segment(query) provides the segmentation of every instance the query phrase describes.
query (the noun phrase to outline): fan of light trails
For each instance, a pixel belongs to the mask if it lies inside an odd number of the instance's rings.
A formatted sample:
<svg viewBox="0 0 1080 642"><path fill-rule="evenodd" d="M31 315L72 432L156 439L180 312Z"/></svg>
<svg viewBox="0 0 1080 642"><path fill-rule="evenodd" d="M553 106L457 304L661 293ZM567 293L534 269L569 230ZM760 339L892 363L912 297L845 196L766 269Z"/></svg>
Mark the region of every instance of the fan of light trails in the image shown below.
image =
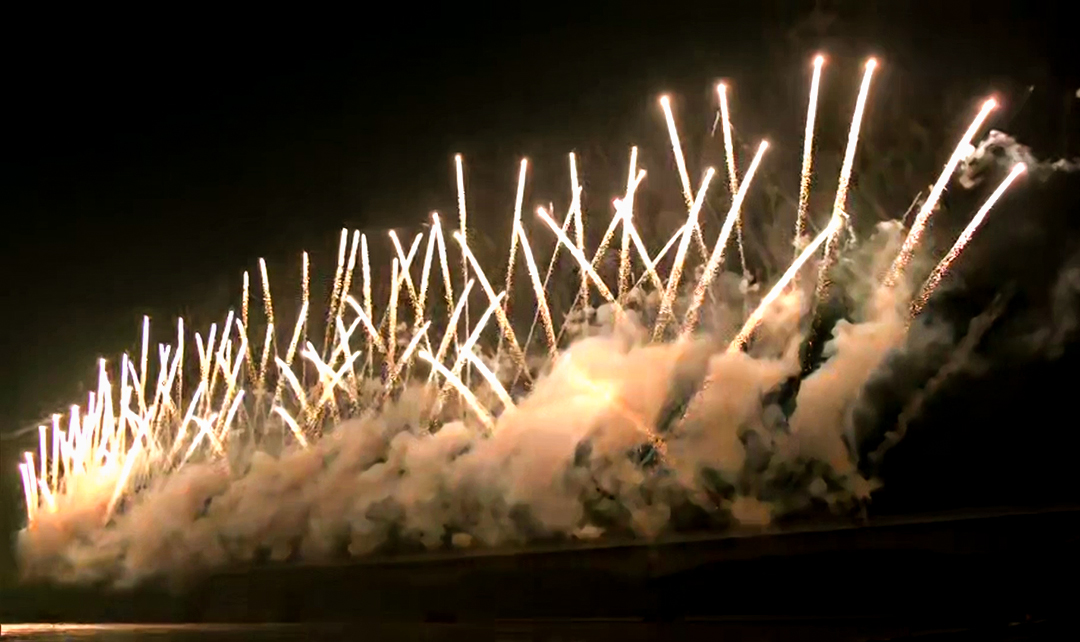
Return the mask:
<svg viewBox="0 0 1080 642"><path fill-rule="evenodd" d="M36 452L26 452L19 467L30 526L45 514L96 506L106 524L128 496L154 477L173 473L193 461L223 461L239 439L256 440L275 430L288 446L305 449L342 418L379 409L407 386L427 386L431 424L460 418L486 435L498 430L501 414L515 410L515 395L527 394L533 380L528 361L532 330L522 346L508 317L508 304L518 249L525 264L546 344L542 361L560 361L572 315L592 306L594 294L612 308L617 323L628 319L624 306L637 288L652 288L657 302L652 337L662 341L678 306L685 305L680 337L693 331L733 230L739 230L743 204L769 145L764 140L738 183L726 90L719 86L728 179L734 197L719 234L708 252L698 220L714 171L708 168L696 193L692 189L668 97L660 98L687 209L686 221L654 256L634 226L635 193L647 173L638 167L638 148L632 147L625 192L613 201L614 215L598 246L587 253L581 188L575 154L570 154L571 202L561 226L543 206L535 211L553 237L554 249L543 279L522 217L528 162L520 161L505 289L497 294L469 244L464 160L454 156L458 217L455 238L461 267L453 271L440 216L435 212L421 261L422 232L405 244L392 231L389 299L378 313L372 295L373 276L367 235L342 229L320 350L313 344L311 320L323 317L310 302L310 265L307 253L302 254L300 312L279 345L269 272L264 260L258 261L264 318L252 320L250 276L244 271L239 318L230 310L223 321L193 335L198 367L184 368L188 328L178 320L174 344L158 344L153 365L149 318L143 320L139 360L123 355L114 370L102 359L96 388L84 404L40 427ZM834 239L847 222L846 196L875 61L867 61L848 139L834 205L827 227L805 246L746 321L727 349L744 350L771 307L823 245L826 249L820 272L825 275ZM963 152L996 103L988 99L962 139L915 221L886 284L892 283L911 257L929 216ZM800 238L811 221L808 209L816 108L824 57L814 58L799 188L796 236ZM992 207L1024 168L1018 165L986 202L927 281L912 310L918 312ZM559 324L548 288L562 249L580 270L576 299ZM494 332L512 360L510 375L488 365L483 338ZM620 226L619 267L614 288L598 273L607 248ZM704 263L696 282L682 284L691 240L696 238ZM617 403L619 392L574 370L583 390ZM501 405L499 415L484 405L471 382L474 369ZM468 302L476 284L487 302L485 312L472 324ZM631 420L663 452L654 428L635 415ZM439 288L445 301L446 322L431 317ZM411 323L397 321L402 296L412 307ZM351 294L358 262L361 273L362 302ZM665 276L657 269L674 246L676 254ZM446 404L454 392L461 404ZM248 336L261 323L254 342ZM185 385L188 370L196 377Z"/></svg>

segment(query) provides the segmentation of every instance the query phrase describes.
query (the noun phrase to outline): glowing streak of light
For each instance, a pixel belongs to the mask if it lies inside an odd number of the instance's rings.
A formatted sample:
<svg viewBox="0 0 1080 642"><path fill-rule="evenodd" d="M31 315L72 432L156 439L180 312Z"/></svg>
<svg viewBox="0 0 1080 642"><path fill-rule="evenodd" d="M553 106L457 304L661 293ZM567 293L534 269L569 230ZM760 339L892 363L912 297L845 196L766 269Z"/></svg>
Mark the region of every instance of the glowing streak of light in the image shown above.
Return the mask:
<svg viewBox="0 0 1080 642"><path fill-rule="evenodd" d="M355 405L358 401L355 391L357 387L356 374L351 364L355 363L354 353L358 358L359 354L352 351L350 343L352 335L361 322L359 317L353 321L346 330L341 315L335 319L338 344L327 363L336 363L336 359L342 354L349 364L348 369L348 380L351 387L346 387L345 391L351 403Z"/></svg>
<svg viewBox="0 0 1080 642"><path fill-rule="evenodd" d="M290 340L284 361L287 366L291 366L302 337L306 334L306 322L308 313L309 301L305 299L302 303L301 309ZM283 389L284 381L279 378L277 382L273 398L273 403L275 404L279 401Z"/></svg>
<svg viewBox="0 0 1080 642"><path fill-rule="evenodd" d="M719 82L717 89L721 114L722 130L725 152L725 156L728 175L729 189L733 199L738 190L739 184L737 174L729 105L727 97L727 85ZM735 229L741 269L745 279L748 273L745 254L743 235L743 225L741 215L736 221Z"/></svg>
<svg viewBox="0 0 1080 642"><path fill-rule="evenodd" d="M579 180L575 153L571 152L569 156L569 161L572 195L571 209L574 213L576 246L583 256L584 255L585 229L585 223L581 205L581 196L582 190ZM579 298L587 304L588 298L588 276L582 271L579 293Z"/></svg>
<svg viewBox="0 0 1080 642"><path fill-rule="evenodd" d="M208 422L199 422L199 429L179 465L183 466L195 451L204 437L208 438L214 449L220 455L224 453L223 447L219 441L217 436ZM195 403L196 399L193 397L193 402L189 407L185 422L190 422L195 419L201 419L194 416ZM200 396L205 390L200 388L196 393L195 397Z"/></svg>
<svg viewBox="0 0 1080 642"><path fill-rule="evenodd" d="M580 268L587 273L602 296L615 307L616 313L621 315L623 311L621 306L582 253L574 245L550 216L546 212L543 207L539 207L537 211L538 215L552 230L578 263Z"/></svg>
<svg viewBox="0 0 1080 642"><path fill-rule="evenodd" d="M456 154L455 159L455 169L459 216L459 231L461 242L466 247L468 243L466 198L465 193L463 162L461 154ZM468 268L468 260L463 252L461 259L462 285L469 281ZM466 297L463 319L466 333L470 326L469 303ZM466 382L470 374L466 372ZM456 327L454 332L460 332Z"/></svg>
<svg viewBox="0 0 1080 642"><path fill-rule="evenodd" d="M642 278L629 288L631 290L635 288L646 278L650 278L654 286L659 290L664 290L664 285L658 274L655 270L655 264L651 259L642 239L636 229L631 218L632 212L627 212L624 220L624 224L627 228L629 237L632 241L645 267ZM616 207L617 211L621 207L621 203L616 198ZM672 245L676 237L673 237Z"/></svg>
<svg viewBox="0 0 1080 642"><path fill-rule="evenodd" d="M618 297L621 301L626 296L630 283L630 272L631 268L630 259L630 231L632 224L631 220L634 202L634 190L637 171L638 147L634 145L631 149L625 199L623 199L622 233L618 279Z"/></svg>
<svg viewBox="0 0 1080 642"><path fill-rule="evenodd" d="M341 384L345 372L351 368L355 359L359 357L359 353L354 354L337 371L321 359L310 342L300 355L314 365L319 374L322 390L321 395L308 421L309 425L313 423L325 405L330 404L334 422L337 423L337 403L334 392Z"/></svg>
<svg viewBox="0 0 1080 642"><path fill-rule="evenodd" d="M246 269L243 273L242 282L241 316L242 322L246 327L249 323L249 311L250 289L250 278L249 273Z"/></svg>
<svg viewBox="0 0 1080 642"><path fill-rule="evenodd" d="M450 371L453 377L457 378L467 361L463 355L470 353L487 325L492 315L501 310L502 301L505 296L505 291L492 298L489 306L479 320L476 326L459 349L457 357ZM434 408L436 413L441 407L450 388L444 386L440 391Z"/></svg>
<svg viewBox="0 0 1080 642"><path fill-rule="evenodd" d="M665 95L660 97L660 102L665 118L679 175L682 185L684 198L688 209L692 207L695 200L680 141L677 128L670 105L670 98ZM704 243L700 227L697 223L691 231L697 241L701 253L703 257L707 255L707 249Z"/></svg>
<svg viewBox="0 0 1080 642"><path fill-rule="evenodd" d="M386 352L386 347L381 338L376 327L369 316L356 300L349 295L346 299L347 303L351 306L361 320L368 334L369 342L375 346L379 351Z"/></svg>
<svg viewBox="0 0 1080 642"><path fill-rule="evenodd" d="M268 323L264 340L264 344L259 365L258 379L256 385L257 390L263 389L270 355L274 342L275 337L274 332L274 323Z"/></svg>
<svg viewBox="0 0 1080 642"><path fill-rule="evenodd" d="M419 291L419 303L418 314L414 322L414 326L418 327L422 322L426 305L427 293L429 285L431 269L437 237L434 228L429 236L421 271L421 279ZM433 212L433 220L437 222L437 213Z"/></svg>
<svg viewBox="0 0 1080 642"><path fill-rule="evenodd" d="M650 271L655 272L655 268L666 256L671 249L681 239L683 228L679 228L672 235L653 259L646 259L646 273L636 282L634 287L639 287L649 275ZM665 287L661 284L656 288L662 291Z"/></svg>
<svg viewBox="0 0 1080 642"><path fill-rule="evenodd" d="M704 197L715 171L711 166L707 170L697 197L691 206L687 220L684 226L673 266L662 298L653 336L654 341L659 340L673 314L672 310L677 289L680 283L683 268L691 236L696 225L699 212L703 203Z"/></svg>
<svg viewBox="0 0 1080 642"><path fill-rule="evenodd" d="M360 232L356 229L353 234L348 260L339 295L338 305L333 316L339 316L344 313L345 305L344 298L350 294L352 281L353 276L356 264L358 248L360 241Z"/></svg>
<svg viewBox="0 0 1080 642"><path fill-rule="evenodd" d="M272 411L280 416L286 424L300 445L305 448L307 447L307 440L299 426L293 417L281 406L275 406Z"/></svg>
<svg viewBox="0 0 1080 642"><path fill-rule="evenodd" d="M166 458L169 463L177 453L184 442L187 434L188 427L191 423L194 416L197 403L206 389L200 385L189 404L186 412L179 426L178 433Z"/></svg>
<svg viewBox="0 0 1080 642"><path fill-rule="evenodd" d="M237 359L231 370L227 373L225 394L222 402L221 409L217 415L222 416L226 408L231 402L236 391L237 380L240 368L244 359L243 355L245 354L248 347L248 341L246 332L240 322L236 319L236 323L240 334L240 347L237 352Z"/></svg>
<svg viewBox="0 0 1080 642"><path fill-rule="evenodd" d="M505 291L508 295L504 303L508 309L512 294L513 276L515 264L517 245L517 228L521 223L524 192L527 173L528 160L523 158L520 162L520 166L515 199L514 216L512 224L512 230L505 284Z"/></svg>
<svg viewBox="0 0 1080 642"><path fill-rule="evenodd" d="M545 293L544 286L540 279L538 269L531 248L521 221L517 221L515 230L519 238L534 291L537 305L548 341L549 353L553 360L557 355L557 344L551 315Z"/></svg>
<svg viewBox="0 0 1080 642"><path fill-rule="evenodd" d="M432 214L433 224L433 236L436 240L438 254L441 271L443 279L444 295L448 311L455 308L454 294L451 271L449 267L448 254L444 236L442 231L441 222L437 212ZM456 323L452 328L448 328L452 334L457 335Z"/></svg>
<svg viewBox="0 0 1080 642"><path fill-rule="evenodd" d="M685 314L682 333L684 337L692 333L696 325L700 308L717 271L721 266L732 230L740 215L741 208L765 152L769 146L768 142L763 140L760 144L740 187L737 191L709 259L699 280L695 287L690 305ZM661 335L655 334L654 340Z"/></svg>
<svg viewBox="0 0 1080 642"><path fill-rule="evenodd" d="M825 60L823 56L819 55L814 58L814 69L811 84L805 129L800 180L800 186L795 233L796 241L801 243L806 228L808 203L812 174L814 134L821 73Z"/></svg>
<svg viewBox="0 0 1080 642"><path fill-rule="evenodd" d="M149 317L144 315L142 327L141 352L140 365L140 378L139 376L140 392L139 398L141 412L145 414L146 410L146 406L145 397L147 381L148 363L149 327Z"/></svg>
<svg viewBox="0 0 1080 642"><path fill-rule="evenodd" d="M18 468L22 479L28 524L33 525L36 519L36 510L38 506L34 496L36 485L35 485L27 463L19 463Z"/></svg>
<svg viewBox="0 0 1080 642"><path fill-rule="evenodd" d="M362 292L364 304L363 310L368 321L368 326L372 326L371 319L373 315L372 290L370 260L366 235L362 233L361 238L362 284ZM365 372L370 374L373 367L373 343L380 343L378 331L369 332L369 338L367 342ZM350 295L349 299L355 304Z"/></svg>
<svg viewBox="0 0 1080 642"><path fill-rule="evenodd" d="M412 337L392 371L384 388L384 395L390 393L394 387L398 377L407 364L420 341L427 333L431 323L432 322L428 321L419 326Z"/></svg>
<svg viewBox="0 0 1080 642"><path fill-rule="evenodd" d="M348 232L347 228L342 228L340 236L336 270L332 286L330 302L327 309L326 328L324 339L323 352L325 353L329 350L330 330L333 324L333 319L335 312L339 308L338 301L339 297L343 297L342 290L342 284L344 276L348 238ZM246 318L244 322L247 326Z"/></svg>
<svg viewBox="0 0 1080 642"><path fill-rule="evenodd" d="M962 232L949 251L936 266L925 282L918 297L912 303L910 312L912 317L918 315L925 306L932 294L957 258L962 252L989 212L1009 187L1027 169L1022 162L1015 166L984 203Z"/></svg>
<svg viewBox="0 0 1080 642"><path fill-rule="evenodd" d="M419 354L419 358L429 363L431 367L446 379L447 383L454 387L470 407L490 434L495 428L495 421L488 411L483 407L475 396L463 382L443 365L434 359L430 353L422 350Z"/></svg>
<svg viewBox="0 0 1080 642"><path fill-rule="evenodd" d="M386 347L386 360L385 364L388 371L393 366L397 340L397 310L399 294L399 264L397 258L392 261L392 270L390 300L388 308L389 327L387 332Z"/></svg>
<svg viewBox="0 0 1080 642"><path fill-rule="evenodd" d="M40 497L44 500L46 509L51 513L55 513L57 509L55 495L44 480L38 480L38 485L40 492Z"/></svg>
<svg viewBox="0 0 1080 642"><path fill-rule="evenodd" d="M234 317L234 312L229 310L222 329L221 339L214 357L214 363L211 369L210 383L207 396L208 400L214 396L218 379L221 373L227 372L227 368L223 365L224 353L229 341L229 335L231 334Z"/></svg>
<svg viewBox="0 0 1080 642"><path fill-rule="evenodd" d="M895 259L885 280L885 284L890 287L894 286L909 262L941 195L959 163L966 157L972 140L990 114L997 106L996 101L992 97L984 102L981 109L960 140L915 218L910 230L904 241L899 253Z"/></svg>
<svg viewBox="0 0 1080 642"><path fill-rule="evenodd" d="M303 388L293 372L279 357L275 359L282 375L288 383L290 388L300 405L300 410L301 414L308 414L309 410L309 404Z"/></svg>
<svg viewBox="0 0 1080 642"><path fill-rule="evenodd" d="M506 315L504 306L500 305L495 311L496 319L500 328L502 337L507 341L511 351L511 355L527 380L531 381L526 360L513 329ZM459 243L490 302L495 303L497 297L476 257L468 248L459 234L455 234L455 238ZM505 296L510 294L504 292Z"/></svg>
<svg viewBox="0 0 1080 642"><path fill-rule="evenodd" d="M408 254L404 253L402 246L396 234L392 229L389 234L398 257L400 270L395 280L399 285L403 280L407 287L413 307L414 314L417 318L421 316L421 312L419 302L419 297L410 273L412 262L415 258L417 251L422 240L423 235L422 233L415 235Z"/></svg>
<svg viewBox="0 0 1080 642"><path fill-rule="evenodd" d="M833 219L830 225L820 233L806 246L760 303L747 320L738 334L728 347L729 353L742 350L755 330L761 322L768 308L788 286L802 267L834 231L832 227L840 219Z"/></svg>
<svg viewBox="0 0 1080 642"><path fill-rule="evenodd" d="M62 456L61 452L63 436L63 432L59 427L59 416L54 414L52 418L53 422L51 433L52 435L52 456L51 460L52 464L51 479L52 487L54 494L59 492L60 484L60 471L59 466Z"/></svg>
<svg viewBox="0 0 1080 642"><path fill-rule="evenodd" d="M475 282L471 278L466 284L449 319L448 328L456 327L461 315L468 296ZM444 334L435 357L438 361L442 362L449 348L449 346L456 334L449 331L449 328Z"/></svg>
<svg viewBox="0 0 1080 642"><path fill-rule="evenodd" d="M271 295L270 286L265 259L261 258L259 260L260 271L262 283L264 308L268 324L274 324L273 304ZM249 327L245 322L244 327Z"/></svg>
<svg viewBox="0 0 1080 642"><path fill-rule="evenodd" d="M176 379L176 396L178 400L182 398L183 388L182 386L183 380L185 348L185 335L183 318L178 318L177 329L177 353L178 361L177 368L180 375ZM101 377L98 383L107 383L104 374L104 359L101 362Z"/></svg>
<svg viewBox="0 0 1080 642"><path fill-rule="evenodd" d="M553 250L541 288L543 292L547 292L548 284L553 273L556 262L561 248L561 244L556 243ZM537 325L540 321L540 313L539 306L533 316L523 349L526 354L528 354ZM567 214L562 225L562 229L564 234L568 232L571 224L573 223L573 210L570 209Z"/></svg>
<svg viewBox="0 0 1080 642"><path fill-rule="evenodd" d="M345 372L351 372L355 361L361 354L349 352L345 362L336 370L321 360L313 345L309 343L301 355L314 365L319 374L322 387L321 395L311 415L308 419L308 423L313 426L324 406L330 403L332 415L332 419L335 424L339 422L337 401L334 393L340 386L350 398L353 398L350 392L343 384ZM403 360L407 359L407 355Z"/></svg>
<svg viewBox="0 0 1080 642"><path fill-rule="evenodd" d="M625 209L621 205L616 207L615 213L598 246L590 263L591 269L598 270L605 255L616 230L621 222ZM645 171L641 170L637 174L628 192L632 195L646 175ZM588 291L586 286L585 291L586 297L583 302L584 306L588 304ZM582 250L580 255L585 256Z"/></svg>
<svg viewBox="0 0 1080 642"><path fill-rule="evenodd" d="M302 305L309 303L310 297L310 263L309 256L307 251L302 251L301 279L301 293ZM307 338L307 329L305 326L304 335L305 342Z"/></svg>
<svg viewBox="0 0 1080 642"><path fill-rule="evenodd" d="M845 226L848 216L845 211L848 189L864 113L873 73L877 65L875 58L870 58L865 65L865 69L850 127L848 139L831 216L840 220L835 223L831 220L827 228L832 230L825 243L825 254L819 270L817 297L821 301L829 284L827 271L831 268L836 240L840 232Z"/></svg>
<svg viewBox="0 0 1080 642"><path fill-rule="evenodd" d="M41 468L40 475L41 475L40 479L44 482L47 478L48 465L47 454L47 439L46 434L48 430L46 426L42 425L38 427L39 437L39 460Z"/></svg>
<svg viewBox="0 0 1080 642"><path fill-rule="evenodd" d="M472 352L466 352L461 355L483 376L504 407L504 411L516 409L516 407L511 397L488 366L484 363L482 359Z"/></svg>

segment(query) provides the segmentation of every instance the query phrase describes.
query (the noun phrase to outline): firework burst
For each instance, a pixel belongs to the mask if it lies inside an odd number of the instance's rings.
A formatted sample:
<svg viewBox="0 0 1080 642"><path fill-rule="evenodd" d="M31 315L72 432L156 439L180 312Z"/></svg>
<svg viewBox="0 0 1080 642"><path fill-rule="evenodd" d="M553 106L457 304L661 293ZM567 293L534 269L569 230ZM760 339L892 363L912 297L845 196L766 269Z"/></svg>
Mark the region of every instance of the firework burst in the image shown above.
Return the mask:
<svg viewBox="0 0 1080 642"><path fill-rule="evenodd" d="M746 271L742 235L743 205L769 144L763 141L739 178L732 140L727 86L718 89L731 200L722 227L710 245L698 215L709 194L715 170L708 167L695 194L667 96L660 100L687 209L686 221L654 256L634 225L635 191L646 176L633 147L626 187L601 243L588 255L576 157L570 154L571 203L561 226L546 207L536 209L556 248L542 277L524 221L528 161L520 161L504 290L498 292L469 244L464 158L454 156L459 226L447 244L439 215L433 213L429 230L404 243L393 231L389 297L380 310L372 295L372 272L367 235L342 229L322 340L312 339L311 319L320 317L309 297L309 258L303 254L301 309L280 343L267 263L258 260L265 333L253 337L250 276L244 272L239 319L230 310L221 325L193 333L197 367L185 368L189 329L179 320L175 344L159 344L153 364L149 320L144 318L139 359L123 355L115 369L101 360L97 387L86 402L39 429L39 445L20 465L28 525L23 537L24 558L41 564L80 545L71 533L136 533L132 523L197 473L233 489L258 472L266 440L277 440L281 462L314 451L322 459L349 424L383 421L379 439L389 459L400 440L385 425L406 423L413 454L439 448L473 450L473 469L450 476L451 459L431 454L425 478L444 492L468 496L493 514L499 492L531 506L546 532L579 533L597 526L588 500L569 508L552 509L525 480L543 477L549 485L584 456L598 484L648 487L650 465L669 469L673 483L705 511L725 509L738 521L751 522L765 499L725 496L721 479L749 455L736 442L739 422L760 411L749 401L792 374L785 357L744 355L769 320L828 286L838 233L847 225L846 196L876 60L866 62L829 223L811 240L807 237L815 116L824 57L814 60L796 214L796 258L721 350L696 348L701 314L724 260L729 238L735 232L743 276ZM892 290L919 244L928 220L965 150L996 104L988 99L965 134L917 216L881 288ZM989 199L913 301L893 307L917 314L995 202L1023 170L1020 165ZM695 403L668 432L661 409L679 383L678 362L695 351L705 364L694 392L675 396ZM519 254L529 277L535 315L525 342L520 342L509 313ZM549 286L560 250L582 274L575 303L567 310L552 309ZM454 532L491 542L511 527L491 519L447 516L429 506L431 518L407 514L402 523L457 520ZM624 491L620 498L635 506L629 528L639 534L655 534L674 504L644 507L642 491ZM821 423L790 421L803 454L820 455L838 475L849 469L830 448L813 447ZM511 449L544 449L568 434L576 446L562 456L537 454L513 474L507 470ZM600 273L600 261L621 225L616 283L609 285ZM900 335L882 331L874 353L851 385L856 387ZM851 399L831 388L819 398L799 399L804 407L842 405ZM817 283L801 289L797 274L817 259ZM546 340L540 355L530 349L537 322ZM470 316L470 294L483 295L483 314ZM350 552L371 550L375 544L358 542L354 523ZM362 302L353 297L353 279L359 263ZM865 495L857 479L846 486L848 496ZM660 385L628 376L644 368ZM483 490L487 476L499 477L498 491ZM809 484L811 496L826 496L822 482ZM589 334L607 337L603 344L578 341ZM403 497L407 491L396 486L380 497ZM411 321L399 321L402 304L412 309ZM218 486L205 501L235 491ZM611 453L639 452L624 462ZM697 245L701 262L690 257L690 244ZM580 488L559 496L578 500ZM450 479L470 479L451 489ZM667 328L679 327L674 343Z"/></svg>

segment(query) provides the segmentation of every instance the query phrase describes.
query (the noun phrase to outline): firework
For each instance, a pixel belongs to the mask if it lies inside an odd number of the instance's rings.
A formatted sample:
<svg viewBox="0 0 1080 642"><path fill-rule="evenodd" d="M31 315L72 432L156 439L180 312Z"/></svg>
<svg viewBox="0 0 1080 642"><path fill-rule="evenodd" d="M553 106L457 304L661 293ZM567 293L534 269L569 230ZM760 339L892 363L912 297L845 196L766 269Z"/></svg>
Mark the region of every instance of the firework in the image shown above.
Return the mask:
<svg viewBox="0 0 1080 642"><path fill-rule="evenodd" d="M156 482L184 476L184 469L252 457L241 445L273 433L290 453L321 449L328 433L346 419L369 420L413 408L417 443L434 443L461 434L500 453L499 439L595 439L617 453L645 446L666 464L690 459L701 469L724 470L728 462L700 459L727 446L701 449L663 432L659 418L667 390L627 376L642 371L665 383L676 380L676 362L688 353L732 232L736 232L743 276L742 207L769 144L762 141L740 182L736 168L726 85L718 87L731 204L710 252L699 217L715 172L709 167L694 193L667 95L661 101L687 211L686 221L654 256L634 225L635 192L647 175L633 146L624 194L612 201L615 213L599 245L588 254L576 156L570 154L571 203L561 226L544 206L535 209L554 250L543 278L523 218L528 162L520 161L504 290L496 293L484 266L469 247L464 158L454 156L458 213L457 246L461 268L454 271L439 215L435 212L421 260L422 233L414 236L407 251L395 231L388 234L392 247L389 298L383 311L375 310L367 235L342 229L320 351L309 320L322 315L311 307L309 255L302 255L300 312L279 348L269 273L265 261L258 260L264 318L249 310L250 277L243 273L240 318L229 311L223 323L195 333L196 377L185 385L186 326L180 320L175 344L159 346L156 374L150 364L150 320L144 317L139 360L123 355L114 374L101 362L97 387L85 407L73 406L65 428L59 415L38 431L37 453L27 451L20 466L30 542L51 523L91 514L99 530L115 528ZM706 355L704 384L691 396L704 412L718 406L716 418L737 417L785 372L742 353L781 295L803 296L791 283L824 246L817 293L824 288L839 232L847 225L846 196L876 60L866 62L828 225L807 245L801 240L810 222L809 201L816 107L824 58L816 57L802 154L796 229L797 256L723 349ZM522 345L508 314L518 249L525 264L545 342L543 354L531 354L532 329ZM990 197L931 276L912 309L917 313L999 197L1024 169L1019 165ZM885 286L891 286L910 257L959 158L955 151L911 228ZM561 250L580 270L576 301L569 310L553 310L549 287ZM605 336L633 343L616 348L576 341L601 312L610 316ZM618 269L614 286L601 276L601 259L621 225ZM967 145L995 104L988 100L960 142ZM731 441L736 430L712 427L695 439ZM474 322L468 310L475 283L487 310ZM731 374L753 362L759 384L739 393L748 376ZM412 304L412 324L397 321L402 295ZM362 303L353 297L353 275L360 260ZM812 427L793 424L793 439L812 439ZM678 322L680 341L665 344L667 326ZM659 268L672 247L677 249L665 276ZM439 288L445 301L445 320L436 314ZM518 444L504 451L547 453ZM696 239L702 262L687 256ZM682 282L688 266L698 267L695 278ZM484 338L497 337L493 354ZM582 526L577 522L557 527L569 531ZM520 492L518 477L506 493ZM829 460L838 475L844 466Z"/></svg>

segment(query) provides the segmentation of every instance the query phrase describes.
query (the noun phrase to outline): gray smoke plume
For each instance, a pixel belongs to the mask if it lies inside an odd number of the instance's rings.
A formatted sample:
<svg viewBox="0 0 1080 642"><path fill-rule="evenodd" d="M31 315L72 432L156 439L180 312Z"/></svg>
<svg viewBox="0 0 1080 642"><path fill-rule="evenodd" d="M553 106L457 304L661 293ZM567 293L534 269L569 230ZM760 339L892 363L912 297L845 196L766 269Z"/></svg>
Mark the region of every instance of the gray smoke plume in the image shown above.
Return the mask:
<svg viewBox="0 0 1080 642"><path fill-rule="evenodd" d="M997 130L991 130L978 146L972 147L967 156L958 169L958 179L965 188L972 189L983 181L991 169L998 168L1008 171L1015 163L1025 163L1028 175L1043 182L1053 174L1059 172L1072 172L1080 170L1080 159L1069 160L1039 161L1033 154L1030 148L1020 143L1010 135Z"/></svg>

